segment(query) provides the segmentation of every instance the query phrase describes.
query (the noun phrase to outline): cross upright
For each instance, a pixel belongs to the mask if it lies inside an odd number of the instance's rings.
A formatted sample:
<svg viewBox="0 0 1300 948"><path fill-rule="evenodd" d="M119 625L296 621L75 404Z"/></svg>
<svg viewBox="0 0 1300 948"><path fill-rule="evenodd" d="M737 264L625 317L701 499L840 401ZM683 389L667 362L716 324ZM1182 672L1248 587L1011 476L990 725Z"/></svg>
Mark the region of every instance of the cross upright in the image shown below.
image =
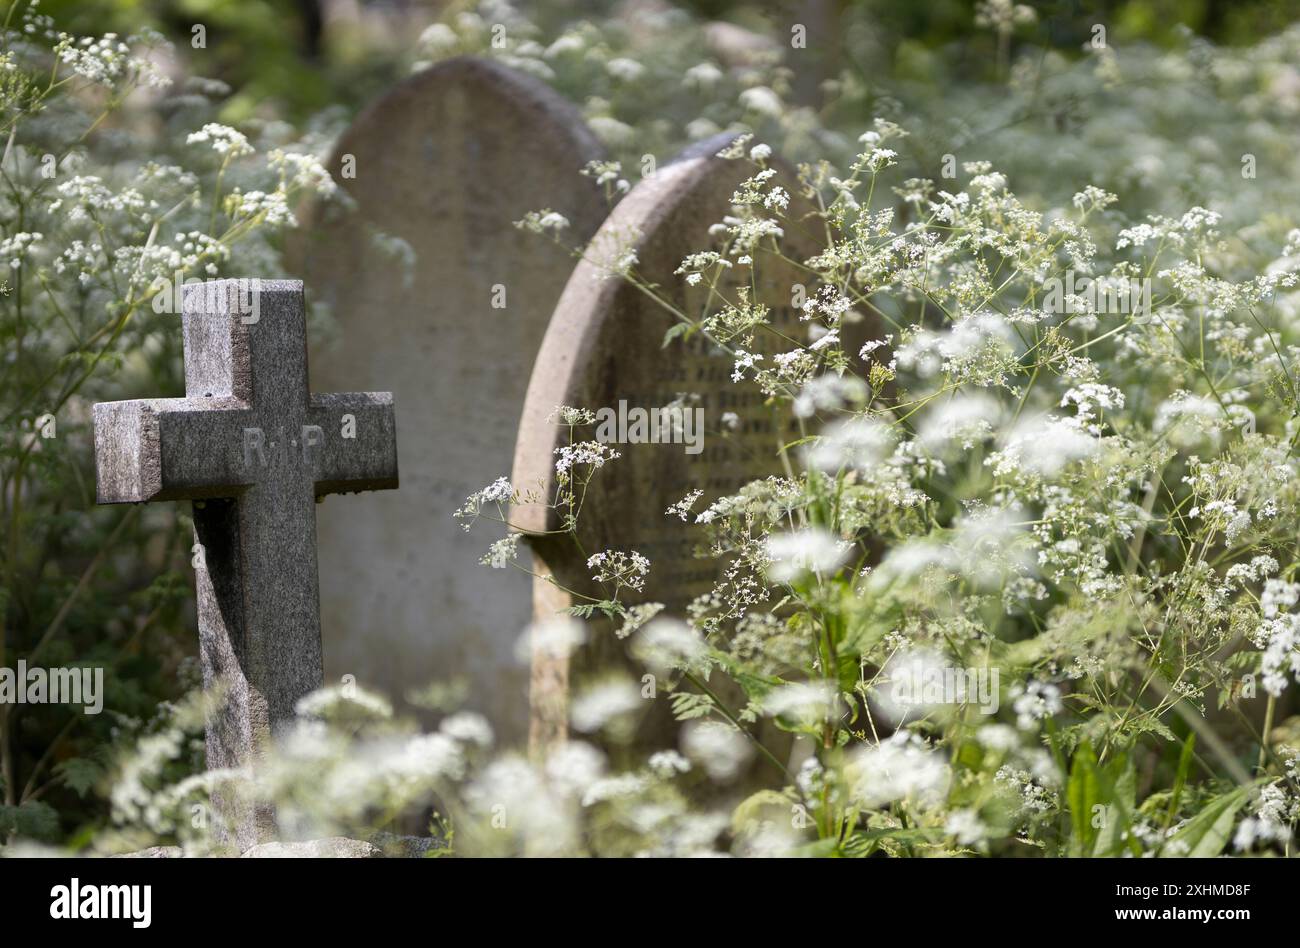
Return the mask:
<svg viewBox="0 0 1300 948"><path fill-rule="evenodd" d="M186 397L97 403L93 408L98 502L102 504L188 499L194 500L197 606L204 688L220 683L225 699L206 729L207 768L256 767L270 743L292 719L296 702L323 683L314 501L325 494L397 488L398 476L394 411L391 393L310 394L303 289L300 281L223 280L186 286L181 299ZM220 801L240 848L271 838L275 816L265 808Z"/></svg>

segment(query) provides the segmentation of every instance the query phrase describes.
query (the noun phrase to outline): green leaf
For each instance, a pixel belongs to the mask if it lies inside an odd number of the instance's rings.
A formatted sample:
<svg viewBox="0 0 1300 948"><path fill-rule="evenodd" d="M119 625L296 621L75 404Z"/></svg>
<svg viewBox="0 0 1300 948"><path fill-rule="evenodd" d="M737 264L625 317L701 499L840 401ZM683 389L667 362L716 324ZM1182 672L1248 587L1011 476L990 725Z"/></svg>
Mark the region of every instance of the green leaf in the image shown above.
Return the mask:
<svg viewBox="0 0 1300 948"><path fill-rule="evenodd" d="M1141 856L1141 845L1127 833L1133 822L1133 814L1136 808L1136 773L1131 759L1126 755L1114 760L1102 773L1102 793L1106 803L1105 819L1097 837L1092 855L1096 857L1118 857L1127 844L1135 856Z"/></svg>
<svg viewBox="0 0 1300 948"><path fill-rule="evenodd" d="M52 841L58 837L59 825L57 810L47 804L37 801L30 801L18 806L0 805L0 838L11 834L37 840Z"/></svg>
<svg viewBox="0 0 1300 948"><path fill-rule="evenodd" d="M1141 851L1138 843L1125 835L1131 826L1136 808L1136 776L1131 758L1126 754L1118 754L1104 766L1100 765L1090 743L1086 741L1075 751L1067 788L1072 833L1068 849L1071 856L1084 857L1118 856L1127 845L1137 856ZM1101 816L1100 825L1094 825L1097 815Z"/></svg>
<svg viewBox="0 0 1300 948"><path fill-rule="evenodd" d="M671 700L673 713L676 720L682 721L705 717L714 711L714 703L708 696L689 692L678 692L672 696Z"/></svg>
<svg viewBox="0 0 1300 948"><path fill-rule="evenodd" d="M1070 844L1070 855L1081 856L1092 852L1097 838L1097 828L1092 825L1093 808L1101 802L1101 783L1095 755L1089 742L1084 742L1074 755L1067 785L1067 796L1072 828Z"/></svg>
<svg viewBox="0 0 1300 948"><path fill-rule="evenodd" d="M738 836L760 828L765 821L780 823L791 822L793 815L793 808L796 802L792 797L784 793L769 789L764 789L753 793L738 805L732 813L731 822L732 833ZM813 818L808 817L809 826Z"/></svg>
<svg viewBox="0 0 1300 948"><path fill-rule="evenodd" d="M1160 855L1200 858L1219 856L1230 839L1237 812L1248 800L1257 782L1236 789L1220 796L1210 802L1168 839L1161 851ZM1182 847L1180 843L1188 848L1184 851Z"/></svg>
<svg viewBox="0 0 1300 948"><path fill-rule="evenodd" d="M590 619L598 610L607 617L612 619L621 616L624 611L623 606L616 600L600 601L602 602L580 604L569 607L563 611L581 619Z"/></svg>
<svg viewBox="0 0 1300 948"><path fill-rule="evenodd" d="M888 842L903 846L919 845L942 842L944 835L942 828L886 828L854 831L844 842L841 849L844 855L856 858L863 858L881 849L881 843Z"/></svg>
<svg viewBox="0 0 1300 948"><path fill-rule="evenodd" d="M1188 737L1182 748L1165 822L1166 827L1171 825L1177 814L1182 792L1193 758L1196 735L1194 731L1189 733Z"/></svg>
<svg viewBox="0 0 1300 948"><path fill-rule="evenodd" d="M855 831L852 835L855 839L869 840L892 839L906 841L941 841L944 837L944 831L938 828L926 827L910 827L906 828L894 828L872 829Z"/></svg>
<svg viewBox="0 0 1300 948"><path fill-rule="evenodd" d="M54 773L61 778L64 784L76 792L80 797L84 798L89 790L100 780L104 773L103 767L95 761L81 757L68 759L62 762L54 768Z"/></svg>
<svg viewBox="0 0 1300 948"><path fill-rule="evenodd" d="M679 337L688 337L692 327L689 323L679 322L672 325L665 333L662 343L661 348L667 348L673 340Z"/></svg>

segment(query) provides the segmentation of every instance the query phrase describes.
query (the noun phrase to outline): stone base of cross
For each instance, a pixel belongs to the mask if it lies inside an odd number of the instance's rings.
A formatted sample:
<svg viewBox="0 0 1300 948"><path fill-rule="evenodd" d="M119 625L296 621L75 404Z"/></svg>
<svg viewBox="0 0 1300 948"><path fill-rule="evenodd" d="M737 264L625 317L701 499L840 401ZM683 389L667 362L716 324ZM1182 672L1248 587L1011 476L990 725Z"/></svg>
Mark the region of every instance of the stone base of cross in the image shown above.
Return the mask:
<svg viewBox="0 0 1300 948"><path fill-rule="evenodd" d="M208 769L244 768L254 773L274 740L293 719L296 702L323 683L316 545L315 501L326 494L398 487L395 420L391 393L309 394L303 287L299 281L222 280L184 287L182 310L186 397L98 403L94 407L97 501L102 504L188 499L194 501L197 606L204 685L222 694L221 708L209 722L206 737ZM231 842L242 851L275 836L275 816L268 807L238 803L229 795L218 800Z"/></svg>

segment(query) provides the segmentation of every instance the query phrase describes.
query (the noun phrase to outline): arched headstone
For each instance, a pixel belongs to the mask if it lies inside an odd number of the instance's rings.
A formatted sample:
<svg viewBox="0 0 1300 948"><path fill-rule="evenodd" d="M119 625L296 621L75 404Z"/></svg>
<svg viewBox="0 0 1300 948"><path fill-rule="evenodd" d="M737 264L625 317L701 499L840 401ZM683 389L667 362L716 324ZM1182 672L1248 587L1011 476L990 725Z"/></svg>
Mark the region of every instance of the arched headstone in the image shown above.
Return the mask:
<svg viewBox="0 0 1300 948"><path fill-rule="evenodd" d="M401 490L324 504L319 510L321 609L326 682L348 676L396 697L432 681L464 675L470 686L468 705L487 713L502 740L522 740L527 722L527 672L514 657L514 643L531 616L529 577L515 570L494 571L477 563L476 537L467 538L451 516L469 494L509 471L527 381L544 332L573 262L561 248L512 226L529 211L548 207L568 218L567 241L580 244L594 232L605 215L604 198L578 170L603 152L574 107L533 78L487 60L461 58L439 64L403 82L367 109L341 138L329 167L355 207L325 207L308 226L302 269L314 302L326 303L335 321L336 339L312 349L313 376L320 387L382 388L394 393L401 450Z"/></svg>
<svg viewBox="0 0 1300 948"><path fill-rule="evenodd" d="M778 447L797 438L785 412L773 413L755 384L732 382L733 358L700 334L664 341L674 321L669 312L630 281L602 275L602 262L626 249L633 234L637 276L697 319L710 293L706 280L690 287L676 271L688 254L714 246L709 229L730 213L736 187L757 170L750 163L716 157L735 137L724 135L696 145L637 185L613 210L569 280L543 342L528 391L512 479L517 490L539 489L548 498L555 492L555 450L568 443L569 431L550 418L557 404L589 409L661 409L684 393L699 397L684 406L703 410L703 440L694 453L685 442L611 444L622 456L594 475L578 518L581 549L589 555L606 549L640 552L652 562L642 600L665 603L666 613L681 616L692 598L710 590L718 576L717 562L691 556L703 536L696 525L665 513L694 488L705 491L697 510L754 479L783 472ZM567 730L567 697L572 679L605 662L618 644L612 635L601 635L597 643L566 660L534 655L531 744L540 748L561 739ZM554 510L522 503L511 517L528 535L536 561L565 587L593 596L598 592L584 558L570 537L554 534L562 525ZM759 253L754 301L770 307L772 323L792 339L807 341L807 326L800 323L795 284L812 284L810 275L796 265ZM783 251L799 262L819 252L814 219L801 221L797 210L784 220ZM538 580L536 592L539 619L571 604L554 584ZM752 271L741 265L727 272L730 284L749 283ZM794 194L791 172L779 165L786 187ZM590 425L578 439L593 440ZM732 426L722 423L727 413L735 414Z"/></svg>

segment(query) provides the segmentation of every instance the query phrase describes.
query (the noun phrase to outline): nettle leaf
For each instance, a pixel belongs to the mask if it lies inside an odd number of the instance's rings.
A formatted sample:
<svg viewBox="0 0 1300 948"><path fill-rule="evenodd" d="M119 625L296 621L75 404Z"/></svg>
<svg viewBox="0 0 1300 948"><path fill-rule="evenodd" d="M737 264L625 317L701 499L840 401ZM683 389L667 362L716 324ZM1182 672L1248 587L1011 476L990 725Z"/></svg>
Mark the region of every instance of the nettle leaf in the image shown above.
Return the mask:
<svg viewBox="0 0 1300 948"><path fill-rule="evenodd" d="M104 768L98 763L85 757L77 757L62 762L54 768L54 773L71 789L84 798L89 790L95 786L105 773Z"/></svg>

